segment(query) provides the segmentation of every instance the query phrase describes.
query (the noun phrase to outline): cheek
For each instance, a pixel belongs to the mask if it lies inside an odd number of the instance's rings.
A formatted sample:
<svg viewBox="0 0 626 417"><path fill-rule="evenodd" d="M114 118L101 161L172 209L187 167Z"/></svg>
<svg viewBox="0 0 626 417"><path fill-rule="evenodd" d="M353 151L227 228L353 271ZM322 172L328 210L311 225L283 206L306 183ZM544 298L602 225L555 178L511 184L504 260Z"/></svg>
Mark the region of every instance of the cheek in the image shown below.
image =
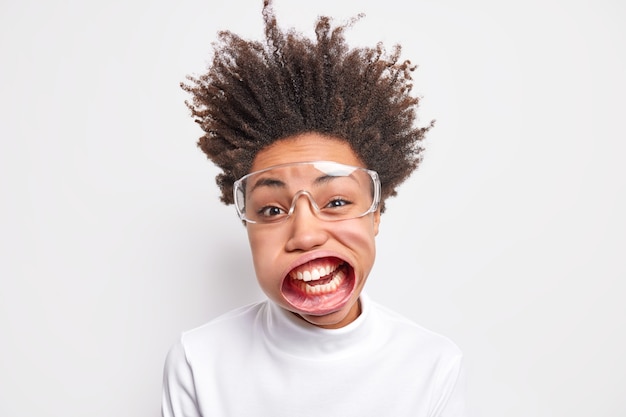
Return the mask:
<svg viewBox="0 0 626 417"><path fill-rule="evenodd" d="M373 265L376 250L375 243L376 229L369 219L357 219L361 222L360 227L352 227L348 224L343 225L335 230L336 239L344 246L350 249L355 255L364 269L368 269Z"/></svg>
<svg viewBox="0 0 626 417"><path fill-rule="evenodd" d="M273 266L276 265L276 260L279 253L281 253L281 246L277 243L281 241L281 237L274 234L270 236L265 233L259 233L259 231L249 229L248 230L248 237L255 270L257 277L261 280L273 272Z"/></svg>
<svg viewBox="0 0 626 417"><path fill-rule="evenodd" d="M264 240L260 234L250 230L248 227L248 238L252 256L256 268L257 259L263 259L263 251L268 247L262 244Z"/></svg>

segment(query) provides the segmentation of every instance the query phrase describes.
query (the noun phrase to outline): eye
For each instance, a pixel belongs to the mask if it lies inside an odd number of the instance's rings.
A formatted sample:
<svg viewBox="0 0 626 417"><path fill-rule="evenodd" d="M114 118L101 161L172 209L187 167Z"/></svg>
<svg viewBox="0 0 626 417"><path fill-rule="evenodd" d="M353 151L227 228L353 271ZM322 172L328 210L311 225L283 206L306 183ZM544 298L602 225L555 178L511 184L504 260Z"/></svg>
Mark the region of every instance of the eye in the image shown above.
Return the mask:
<svg viewBox="0 0 626 417"><path fill-rule="evenodd" d="M324 207L329 208L337 208L346 206L352 204L351 202L345 199L341 198L334 198Z"/></svg>
<svg viewBox="0 0 626 417"><path fill-rule="evenodd" d="M261 208L258 212L260 216L265 217L273 217L283 215L287 213L282 209L278 207L274 206L267 206L262 208Z"/></svg>

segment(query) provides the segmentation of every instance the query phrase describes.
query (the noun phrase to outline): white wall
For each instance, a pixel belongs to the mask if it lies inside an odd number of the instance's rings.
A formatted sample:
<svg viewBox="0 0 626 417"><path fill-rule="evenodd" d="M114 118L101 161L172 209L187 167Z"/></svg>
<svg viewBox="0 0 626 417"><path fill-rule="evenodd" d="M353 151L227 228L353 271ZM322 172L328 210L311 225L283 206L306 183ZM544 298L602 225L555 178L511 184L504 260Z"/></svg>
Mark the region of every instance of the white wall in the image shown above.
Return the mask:
<svg viewBox="0 0 626 417"><path fill-rule="evenodd" d="M623 416L626 412L625 308L626 248L626 171L622 163L625 144L626 5L616 0L545 1L449 0L415 2L410 12L401 0L300 2L277 0L276 9L283 24L310 33L315 16L323 12L344 19L363 11L368 15L348 35L352 44L403 43L406 56L419 64L415 90L423 95L422 122L437 118L422 168L403 187L384 213L377 263L368 283L369 295L456 341L467 355L472 408L476 416ZM229 207L221 206L213 179L217 172L194 145L200 133L182 103L186 96L177 86L185 75L203 70L217 29L227 29L257 38L261 36L260 0L113 1L101 2L27 0L0 4L0 416L155 416L159 413L161 370L165 353L181 331L200 324L226 310L262 297L254 281L244 230Z"/></svg>

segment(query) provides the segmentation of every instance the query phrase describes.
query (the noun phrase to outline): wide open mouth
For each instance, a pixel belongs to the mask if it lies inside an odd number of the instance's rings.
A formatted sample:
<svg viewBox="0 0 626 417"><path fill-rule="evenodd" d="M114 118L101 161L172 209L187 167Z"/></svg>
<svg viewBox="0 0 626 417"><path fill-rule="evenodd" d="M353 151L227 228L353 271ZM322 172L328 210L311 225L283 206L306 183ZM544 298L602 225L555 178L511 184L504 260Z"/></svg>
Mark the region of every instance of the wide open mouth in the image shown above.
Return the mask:
<svg viewBox="0 0 626 417"><path fill-rule="evenodd" d="M282 293L286 301L300 313L315 315L325 315L340 310L350 298L356 285L356 281L353 269L347 262L335 257L327 257L310 261L293 269L285 278L282 285Z"/></svg>

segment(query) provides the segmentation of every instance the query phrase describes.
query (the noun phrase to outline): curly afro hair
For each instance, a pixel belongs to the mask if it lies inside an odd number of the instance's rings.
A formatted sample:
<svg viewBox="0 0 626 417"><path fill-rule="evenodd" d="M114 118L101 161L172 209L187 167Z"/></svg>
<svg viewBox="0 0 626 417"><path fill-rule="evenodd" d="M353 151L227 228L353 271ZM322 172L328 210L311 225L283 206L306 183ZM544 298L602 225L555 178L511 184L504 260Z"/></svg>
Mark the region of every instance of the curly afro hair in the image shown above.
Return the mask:
<svg viewBox="0 0 626 417"><path fill-rule="evenodd" d="M411 73L417 68L407 60L399 61L401 49L397 44L389 55L380 42L375 47L349 48L343 34L361 15L344 25L332 27L330 17L319 16L315 28L316 39L312 40L293 30L286 32L280 30L270 0L264 0L263 15L265 27L265 43L243 39L230 31L219 32L212 62L206 73L197 77L190 76L180 86L192 95L192 100L185 103L204 132L197 145L223 171L215 178L222 192L221 201L227 204L233 204L232 188L235 180L248 173L258 152L276 141L308 132L345 140L367 167L378 172L382 183L383 210L385 198L396 195L396 187L407 178L420 162L423 149L420 142L433 123L425 127L414 127L419 98L411 95L412 83Z"/></svg>

